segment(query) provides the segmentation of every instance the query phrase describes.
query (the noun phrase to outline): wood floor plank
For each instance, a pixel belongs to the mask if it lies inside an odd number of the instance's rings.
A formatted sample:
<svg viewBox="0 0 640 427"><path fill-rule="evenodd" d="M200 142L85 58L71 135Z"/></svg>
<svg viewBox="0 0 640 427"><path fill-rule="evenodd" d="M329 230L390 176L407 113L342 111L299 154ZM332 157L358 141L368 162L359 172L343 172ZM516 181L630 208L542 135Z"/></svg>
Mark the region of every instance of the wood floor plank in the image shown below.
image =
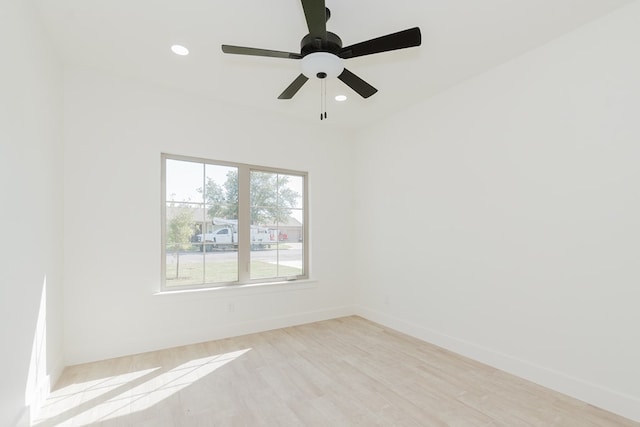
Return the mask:
<svg viewBox="0 0 640 427"><path fill-rule="evenodd" d="M636 427L640 424L626 419L358 317L354 316L119 358L67 368L47 401L34 426L183 426L187 427L232 426L343 426L516 427L520 426L605 427Z"/></svg>

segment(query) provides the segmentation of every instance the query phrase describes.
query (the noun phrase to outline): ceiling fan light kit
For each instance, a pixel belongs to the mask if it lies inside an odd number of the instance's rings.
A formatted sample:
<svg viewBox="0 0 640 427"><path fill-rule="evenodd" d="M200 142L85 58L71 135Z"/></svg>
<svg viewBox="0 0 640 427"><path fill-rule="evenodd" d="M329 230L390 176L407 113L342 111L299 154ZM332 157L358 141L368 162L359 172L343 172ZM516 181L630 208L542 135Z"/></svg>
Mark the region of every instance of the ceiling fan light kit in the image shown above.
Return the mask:
<svg viewBox="0 0 640 427"><path fill-rule="evenodd" d="M304 56L301 60L301 68L302 74L309 79L316 78L321 79L338 77L344 71L344 60L336 55L326 52L315 52Z"/></svg>
<svg viewBox="0 0 640 427"><path fill-rule="evenodd" d="M309 32L300 42L301 49L299 53L287 52L256 48L228 45L222 45L222 52L229 54L236 54L301 60L301 73L280 95L277 99L291 99L309 79L319 79L326 94L326 79L337 78L365 99L378 92L375 88L354 74L344 67L344 60L351 58L418 46L421 44L421 33L418 27L412 28L345 47L342 47L342 41L337 35L326 30L326 24L332 12L325 6L325 0L301 0ZM320 117L326 119L326 111Z"/></svg>

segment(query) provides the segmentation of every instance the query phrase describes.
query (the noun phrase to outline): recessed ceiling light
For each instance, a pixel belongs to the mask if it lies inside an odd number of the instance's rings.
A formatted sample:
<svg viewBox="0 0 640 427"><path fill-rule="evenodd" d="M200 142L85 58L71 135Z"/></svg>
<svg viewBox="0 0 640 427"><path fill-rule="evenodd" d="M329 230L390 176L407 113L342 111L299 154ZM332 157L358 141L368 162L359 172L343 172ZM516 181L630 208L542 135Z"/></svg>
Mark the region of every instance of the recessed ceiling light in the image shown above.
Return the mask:
<svg viewBox="0 0 640 427"><path fill-rule="evenodd" d="M171 50L176 54L181 56L185 56L189 54L189 50L185 47L181 45L176 44L171 46Z"/></svg>
<svg viewBox="0 0 640 427"><path fill-rule="evenodd" d="M342 102L347 100L347 96L343 95L337 95L336 97L335 95L335 100L339 102Z"/></svg>

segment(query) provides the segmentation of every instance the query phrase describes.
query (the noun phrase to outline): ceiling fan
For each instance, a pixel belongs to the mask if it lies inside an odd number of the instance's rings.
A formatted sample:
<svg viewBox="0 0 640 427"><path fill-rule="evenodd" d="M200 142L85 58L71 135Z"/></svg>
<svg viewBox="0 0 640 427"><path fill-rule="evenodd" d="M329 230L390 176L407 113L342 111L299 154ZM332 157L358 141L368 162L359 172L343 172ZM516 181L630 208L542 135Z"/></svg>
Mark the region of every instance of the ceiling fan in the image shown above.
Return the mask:
<svg viewBox="0 0 640 427"><path fill-rule="evenodd" d="M301 0L309 32L300 42L300 53L296 53L229 45L222 45L222 52L229 54L234 54L260 56L301 60L301 73L280 95L277 99L291 99L310 78L316 78L322 80L336 77L364 98L368 98L377 92L375 88L345 68L343 64L345 59L417 46L421 45L421 35L420 28L416 27L348 46L342 48L342 41L337 35L326 30L326 24L330 17L330 11L325 5L325 0Z"/></svg>

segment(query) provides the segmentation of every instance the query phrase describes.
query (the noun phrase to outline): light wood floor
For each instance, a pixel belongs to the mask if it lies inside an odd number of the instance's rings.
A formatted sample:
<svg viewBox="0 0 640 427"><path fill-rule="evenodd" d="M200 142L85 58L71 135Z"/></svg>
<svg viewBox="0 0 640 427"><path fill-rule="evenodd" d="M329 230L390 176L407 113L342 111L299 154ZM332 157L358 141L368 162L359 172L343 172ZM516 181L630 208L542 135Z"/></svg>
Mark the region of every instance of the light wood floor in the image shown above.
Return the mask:
<svg viewBox="0 0 640 427"><path fill-rule="evenodd" d="M323 322L125 357L67 368L36 422L38 426L356 426L484 426L488 427L545 426L636 426L640 425L607 412L357 317L348 317Z"/></svg>

